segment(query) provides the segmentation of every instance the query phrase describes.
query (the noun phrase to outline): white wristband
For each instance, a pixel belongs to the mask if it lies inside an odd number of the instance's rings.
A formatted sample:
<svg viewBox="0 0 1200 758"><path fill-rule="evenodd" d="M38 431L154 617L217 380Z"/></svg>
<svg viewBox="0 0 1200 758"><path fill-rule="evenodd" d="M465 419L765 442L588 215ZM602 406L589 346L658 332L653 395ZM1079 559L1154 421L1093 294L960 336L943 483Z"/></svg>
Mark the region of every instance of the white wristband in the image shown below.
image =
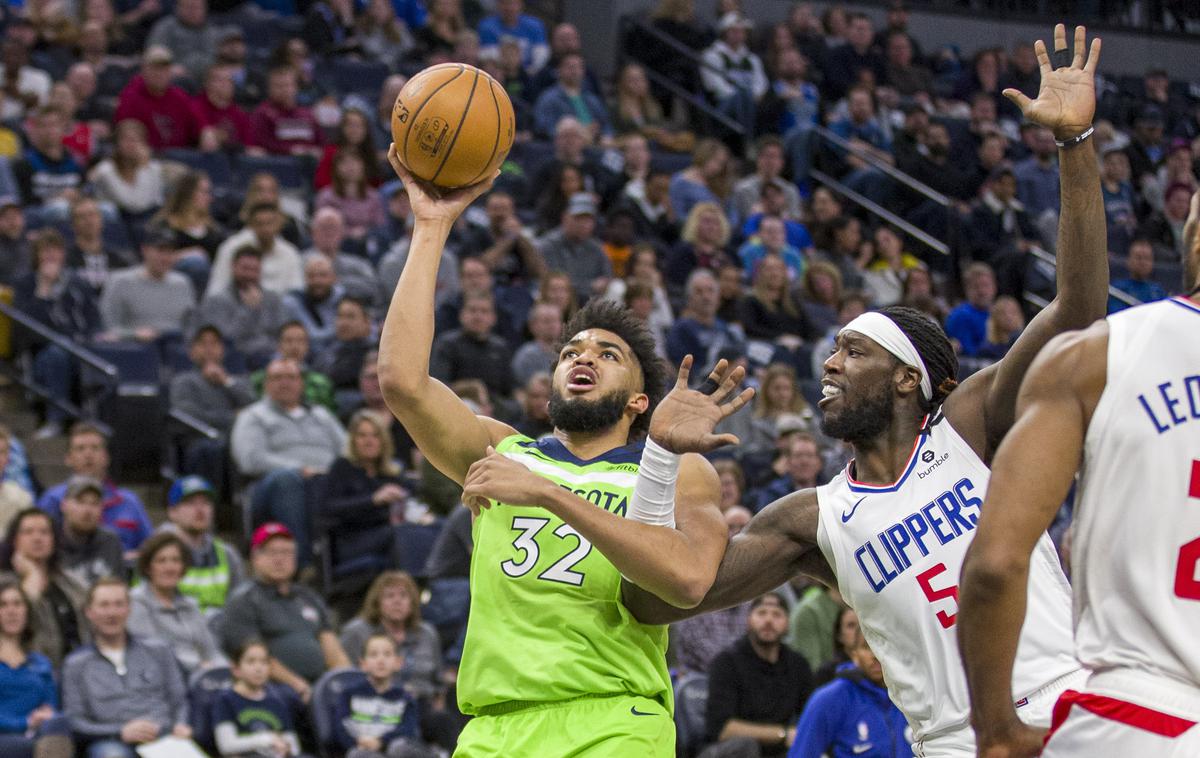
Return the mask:
<svg viewBox="0 0 1200 758"><path fill-rule="evenodd" d="M639 469L627 517L645 524L670 527L675 527L674 511L676 486L681 456L668 451L647 437L641 458Z"/></svg>

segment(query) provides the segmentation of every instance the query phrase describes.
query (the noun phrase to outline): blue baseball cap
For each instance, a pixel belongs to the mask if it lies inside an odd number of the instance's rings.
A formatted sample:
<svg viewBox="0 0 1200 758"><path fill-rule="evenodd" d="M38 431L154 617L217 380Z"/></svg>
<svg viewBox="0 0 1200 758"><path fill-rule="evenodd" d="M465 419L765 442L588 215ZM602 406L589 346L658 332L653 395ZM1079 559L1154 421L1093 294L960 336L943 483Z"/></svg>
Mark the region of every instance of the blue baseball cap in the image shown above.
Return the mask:
<svg viewBox="0 0 1200 758"><path fill-rule="evenodd" d="M184 499L196 494L203 493L216 500L216 491L212 484L202 477L197 475L189 475L176 480L172 485L168 493L167 500L168 507L173 507Z"/></svg>

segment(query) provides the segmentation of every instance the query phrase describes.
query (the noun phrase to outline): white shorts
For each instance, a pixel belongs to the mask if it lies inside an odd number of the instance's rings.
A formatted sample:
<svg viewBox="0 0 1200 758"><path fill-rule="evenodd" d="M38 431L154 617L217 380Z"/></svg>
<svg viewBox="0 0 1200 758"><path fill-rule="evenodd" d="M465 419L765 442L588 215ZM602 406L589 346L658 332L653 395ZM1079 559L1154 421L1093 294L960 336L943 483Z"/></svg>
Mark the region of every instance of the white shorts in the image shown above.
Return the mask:
<svg viewBox="0 0 1200 758"><path fill-rule="evenodd" d="M1156 758L1194 758L1200 755L1200 728L1197 724L1196 702L1200 693L1189 693L1175 682L1158 678L1150 690L1150 681L1144 675L1117 672L1092 677L1085 692L1068 691L1055 706L1054 721L1043 754L1044 758L1125 758L1133 756L1152 756ZM1132 697L1158 707L1134 703L1120 696L1128 691Z"/></svg>
<svg viewBox="0 0 1200 758"><path fill-rule="evenodd" d="M1085 670L1077 669L1055 679L1016 703L1018 717L1027 724L1044 728L1050 727L1054 705L1065 691L1082 687L1089 676ZM914 745L914 754L919 758L976 758L975 732L967 723L961 728L932 736L920 741Z"/></svg>

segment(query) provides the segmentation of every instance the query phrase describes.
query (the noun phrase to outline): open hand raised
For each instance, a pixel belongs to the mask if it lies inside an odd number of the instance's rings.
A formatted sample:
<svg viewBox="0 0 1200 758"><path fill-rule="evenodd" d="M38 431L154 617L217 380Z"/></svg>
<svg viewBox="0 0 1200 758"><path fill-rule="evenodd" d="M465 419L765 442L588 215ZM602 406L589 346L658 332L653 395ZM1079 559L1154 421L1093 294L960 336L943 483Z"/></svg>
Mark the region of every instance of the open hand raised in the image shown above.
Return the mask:
<svg viewBox="0 0 1200 758"><path fill-rule="evenodd" d="M1086 46L1086 29L1082 26L1076 26L1074 38L1074 54L1069 65L1053 66L1043 40L1036 41L1034 47L1040 69L1041 79L1037 98L1032 100L1017 90L1009 88L1002 93L1017 105L1027 119L1051 129L1057 139L1064 140L1078 136L1092 125L1096 102L1094 75L1100 58L1101 40L1093 37L1089 51ZM1065 26L1059 23L1054 29L1054 47L1056 58L1068 49Z"/></svg>
<svg viewBox="0 0 1200 758"><path fill-rule="evenodd" d="M714 434L714 428L720 421L738 411L749 402L755 392L753 388L747 388L729 398L745 376L745 369L722 359L709 375L706 385L715 389L710 393L689 389L688 379L693 362L692 355L687 355L681 363L675 385L657 406L650 420L649 437L662 447L674 453L705 453L725 445L738 444L738 436L731 434Z"/></svg>

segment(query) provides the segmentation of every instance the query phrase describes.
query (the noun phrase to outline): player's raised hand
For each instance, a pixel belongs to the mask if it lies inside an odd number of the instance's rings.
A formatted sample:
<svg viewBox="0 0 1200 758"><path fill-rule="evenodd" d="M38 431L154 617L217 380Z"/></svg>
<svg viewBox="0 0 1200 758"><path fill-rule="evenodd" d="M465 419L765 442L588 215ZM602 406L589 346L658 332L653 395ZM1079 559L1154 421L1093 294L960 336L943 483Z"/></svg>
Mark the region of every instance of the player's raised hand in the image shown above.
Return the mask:
<svg viewBox="0 0 1200 758"><path fill-rule="evenodd" d="M1037 98L1032 100L1017 90L1010 88L1004 90L1003 94L1018 105L1027 119L1051 129L1057 139L1064 140L1078 136L1092 125L1096 102L1094 76L1100 55L1101 43L1099 37L1093 39L1089 50L1086 44L1086 30L1082 25L1075 28L1073 57L1068 49L1065 25L1057 24L1054 31L1054 53L1052 58L1042 40L1036 41L1034 47L1040 69L1041 81Z"/></svg>
<svg viewBox="0 0 1200 758"><path fill-rule="evenodd" d="M408 194L414 218L418 221L452 223L477 198L489 190L499 174L499 170L489 177L475 184L457 189L442 191L426 182L416 179L401 162L394 143L388 149L388 161L402 181Z"/></svg>
<svg viewBox="0 0 1200 758"><path fill-rule="evenodd" d="M1022 723L1018 723L1005 732L1003 738L991 738L980 734L977 750L978 758L1030 758L1041 754L1047 730L1028 726Z"/></svg>
<svg viewBox="0 0 1200 758"><path fill-rule="evenodd" d="M744 407L754 395L754 388L747 388L733 395L745 375L745 369L721 359L700 389L695 390L688 388L688 379L693 362L692 356L688 355L681 362L676 383L655 409L650 422L649 437L664 448L675 453L705 453L725 445L738 444L738 436L731 434L714 434L714 428L719 422Z"/></svg>

